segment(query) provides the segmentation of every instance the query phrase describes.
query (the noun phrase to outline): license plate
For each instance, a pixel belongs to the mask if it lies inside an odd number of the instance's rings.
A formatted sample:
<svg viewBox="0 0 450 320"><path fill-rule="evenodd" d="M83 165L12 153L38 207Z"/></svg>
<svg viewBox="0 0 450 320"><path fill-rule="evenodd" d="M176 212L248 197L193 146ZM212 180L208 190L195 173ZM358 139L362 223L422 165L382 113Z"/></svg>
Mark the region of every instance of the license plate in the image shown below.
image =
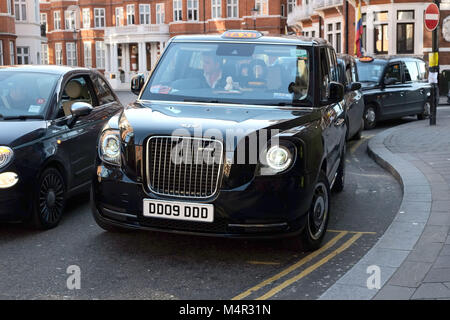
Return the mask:
<svg viewBox="0 0 450 320"><path fill-rule="evenodd" d="M146 217L179 220L203 222L213 222L214 218L214 208L212 204L203 204L182 202L168 201L153 200L143 199L143 215Z"/></svg>

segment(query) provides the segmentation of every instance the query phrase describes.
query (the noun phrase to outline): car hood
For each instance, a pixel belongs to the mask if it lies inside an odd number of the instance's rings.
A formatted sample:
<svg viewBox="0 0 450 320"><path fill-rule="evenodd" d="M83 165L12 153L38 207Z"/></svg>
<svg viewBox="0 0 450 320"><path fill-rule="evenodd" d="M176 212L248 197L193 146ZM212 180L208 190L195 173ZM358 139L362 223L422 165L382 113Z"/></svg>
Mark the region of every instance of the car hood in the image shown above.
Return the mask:
<svg viewBox="0 0 450 320"><path fill-rule="evenodd" d="M229 133L238 136L246 135L261 129L276 129L284 131L318 119L320 115L316 109L295 107L294 108L257 106L208 104L203 105L193 104L169 103L137 102L125 109L120 120L126 119L133 129L135 144L142 144L144 139L150 135L182 135L182 133L188 133L193 136L222 134L223 139Z"/></svg>
<svg viewBox="0 0 450 320"><path fill-rule="evenodd" d="M36 121L34 120L30 120L28 121L0 121L0 145L4 146L8 146L12 148L19 146L23 144L34 140L44 135L47 126L45 121L41 120Z"/></svg>

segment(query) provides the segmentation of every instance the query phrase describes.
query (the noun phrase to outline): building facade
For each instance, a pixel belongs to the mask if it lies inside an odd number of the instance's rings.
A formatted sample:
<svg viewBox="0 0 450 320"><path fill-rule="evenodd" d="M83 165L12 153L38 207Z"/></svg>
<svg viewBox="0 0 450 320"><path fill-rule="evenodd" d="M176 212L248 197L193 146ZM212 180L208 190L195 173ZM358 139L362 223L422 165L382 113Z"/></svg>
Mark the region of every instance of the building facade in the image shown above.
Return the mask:
<svg viewBox="0 0 450 320"><path fill-rule="evenodd" d="M16 56L15 51L17 34L16 36L15 21L13 0L7 0L5 1L0 1L0 66L5 65L11 65L16 64Z"/></svg>
<svg viewBox="0 0 450 320"><path fill-rule="evenodd" d="M363 36L362 41L363 53L367 55L416 55L428 59L428 52L431 52L431 32L424 27L424 10L431 1L399 0L361 0L361 8L363 27ZM327 39L335 48L337 52L354 54L355 30L359 0L297 0L288 15L288 25L299 34L310 36L317 36ZM445 19L450 13L450 1L446 0L441 2L440 41L440 62L441 70L450 69L450 31L447 42L444 36L445 28ZM450 30L450 19L447 19L449 32Z"/></svg>
<svg viewBox="0 0 450 320"><path fill-rule="evenodd" d="M138 73L149 73L170 38L176 35L219 33L229 29L256 29L269 34L278 34L286 32L287 0L128 0L40 0L40 18L46 29L47 42L43 44L43 53L46 63L68 65L75 65L96 68L104 72L114 89L128 88L132 76Z"/></svg>

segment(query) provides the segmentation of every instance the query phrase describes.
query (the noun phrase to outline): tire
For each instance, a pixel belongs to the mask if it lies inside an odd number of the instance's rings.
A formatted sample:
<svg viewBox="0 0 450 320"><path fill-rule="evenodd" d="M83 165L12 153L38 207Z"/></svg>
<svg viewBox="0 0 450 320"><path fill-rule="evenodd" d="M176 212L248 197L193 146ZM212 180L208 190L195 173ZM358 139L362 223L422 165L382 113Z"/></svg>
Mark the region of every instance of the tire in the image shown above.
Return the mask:
<svg viewBox="0 0 450 320"><path fill-rule="evenodd" d="M369 130L375 128L377 120L377 112L376 108L372 105L369 105L365 107L365 108L363 116L364 124L364 129Z"/></svg>
<svg viewBox="0 0 450 320"><path fill-rule="evenodd" d="M58 170L54 168L46 168L41 174L36 185L35 194L33 198L32 215L30 221L32 227L42 230L47 230L56 227L59 223L63 214L66 202L66 186L64 178Z"/></svg>
<svg viewBox="0 0 450 320"><path fill-rule="evenodd" d="M345 183L345 161L346 147L344 144L344 148L341 157L340 162L335 180L334 184L333 185L332 191L338 193L343 191Z"/></svg>
<svg viewBox="0 0 450 320"><path fill-rule="evenodd" d="M429 117L431 112L431 107L430 102L425 102L424 105L423 109L424 109L422 113L418 114L417 115L418 120L423 120Z"/></svg>
<svg viewBox="0 0 450 320"><path fill-rule="evenodd" d="M314 194L310 208L308 211L307 223L301 235L303 243L307 250L313 251L319 249L326 232L328 224L330 212L330 190L328 180L324 172L320 171L318 179L314 187Z"/></svg>

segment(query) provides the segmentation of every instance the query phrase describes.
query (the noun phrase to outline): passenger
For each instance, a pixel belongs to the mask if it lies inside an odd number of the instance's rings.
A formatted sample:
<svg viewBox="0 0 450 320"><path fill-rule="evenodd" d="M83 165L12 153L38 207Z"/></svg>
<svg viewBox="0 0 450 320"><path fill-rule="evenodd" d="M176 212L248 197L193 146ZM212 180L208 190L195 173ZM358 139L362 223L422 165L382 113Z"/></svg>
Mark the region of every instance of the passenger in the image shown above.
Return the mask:
<svg viewBox="0 0 450 320"><path fill-rule="evenodd" d="M206 52L202 54L203 76L204 83L203 87L207 87L215 89L223 89L226 85L226 76L222 74L222 68L220 58L213 54L214 53Z"/></svg>

